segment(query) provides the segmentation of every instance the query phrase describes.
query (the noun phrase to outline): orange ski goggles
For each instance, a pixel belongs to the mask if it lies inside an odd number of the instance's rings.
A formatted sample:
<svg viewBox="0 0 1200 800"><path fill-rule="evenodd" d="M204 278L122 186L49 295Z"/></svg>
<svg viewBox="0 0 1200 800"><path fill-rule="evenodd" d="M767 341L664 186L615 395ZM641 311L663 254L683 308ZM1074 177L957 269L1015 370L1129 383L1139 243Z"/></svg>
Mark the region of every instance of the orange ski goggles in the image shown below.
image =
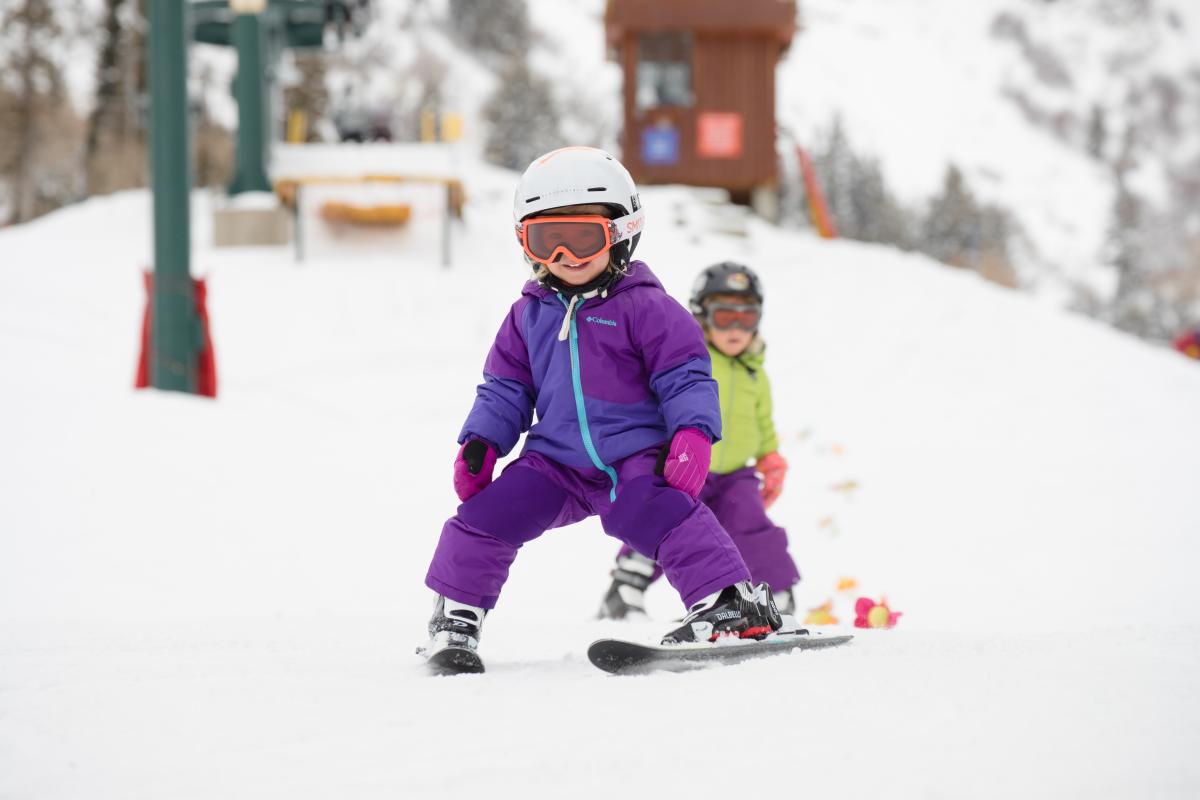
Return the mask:
<svg viewBox="0 0 1200 800"><path fill-rule="evenodd" d="M705 306L705 321L710 329L725 330L736 328L751 332L756 331L761 319L761 306L757 304L731 304L713 303Z"/></svg>
<svg viewBox="0 0 1200 800"><path fill-rule="evenodd" d="M620 242L627 240L640 233L644 225L644 211L640 210L614 220L598 215L532 217L517 224L516 233L526 254L535 262L550 263L565 255L580 263L595 259Z"/></svg>

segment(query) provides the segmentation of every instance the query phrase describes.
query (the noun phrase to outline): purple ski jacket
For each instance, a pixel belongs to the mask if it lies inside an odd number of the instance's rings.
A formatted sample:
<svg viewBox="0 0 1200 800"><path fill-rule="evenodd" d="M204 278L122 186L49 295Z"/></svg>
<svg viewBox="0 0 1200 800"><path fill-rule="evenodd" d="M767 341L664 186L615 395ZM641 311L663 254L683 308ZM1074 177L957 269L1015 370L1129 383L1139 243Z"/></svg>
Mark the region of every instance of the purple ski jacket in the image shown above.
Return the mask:
<svg viewBox="0 0 1200 800"><path fill-rule="evenodd" d="M484 365L484 382L477 387L477 398L457 441L479 437L493 444L502 456L512 450L523 432L529 431L524 450L539 452L569 467L602 469L612 479L615 499L617 476L611 464L645 449L663 444L681 427L695 427L718 441L722 427L717 383L712 379L710 359L701 329L690 313L669 296L644 262L632 261L629 272L604 295L576 302L566 340L559 340L569 305L568 298L534 282L528 282L501 326Z"/></svg>

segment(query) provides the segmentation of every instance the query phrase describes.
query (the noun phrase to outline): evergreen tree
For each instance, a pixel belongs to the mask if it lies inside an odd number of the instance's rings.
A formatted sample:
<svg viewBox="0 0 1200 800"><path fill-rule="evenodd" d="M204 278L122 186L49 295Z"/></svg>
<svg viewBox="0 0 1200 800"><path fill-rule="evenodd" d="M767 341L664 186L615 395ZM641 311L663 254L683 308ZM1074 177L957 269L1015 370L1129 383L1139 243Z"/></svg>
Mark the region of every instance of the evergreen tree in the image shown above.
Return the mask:
<svg viewBox="0 0 1200 800"><path fill-rule="evenodd" d="M979 203L969 189L960 168L952 164L947 167L940 193L930 201L925 215L908 209L896 199L888 188L879 161L855 153L839 118L834 122L821 141L813 160L831 215L842 238L887 244L908 250L916 249L948 264L974 269L990 280L1015 288L1017 277L1011 263L1009 241L1018 232L1010 215L1001 208Z"/></svg>
<svg viewBox="0 0 1200 800"><path fill-rule="evenodd" d="M835 117L831 127L814 158L814 167L824 192L826 204L841 236L857 240L860 227L858 216L851 203L851 193L855 177L855 158L844 130L840 117Z"/></svg>
<svg viewBox="0 0 1200 800"><path fill-rule="evenodd" d="M559 116L548 82L532 75L524 58L514 58L500 78L499 87L487 102L483 110L483 118L488 130L483 154L492 163L514 170L524 170L536 156L565 144L560 133Z"/></svg>
<svg viewBox="0 0 1200 800"><path fill-rule="evenodd" d="M850 239L891 244L907 249L912 247L909 216L888 189L878 161L855 153L846 135L840 118L836 118L814 158L814 167L819 177L828 207L841 237Z"/></svg>
<svg viewBox="0 0 1200 800"><path fill-rule="evenodd" d="M978 261L982 235L980 220L980 211L973 197L967 189L961 172L956 165L950 163L944 176L942 191L930 203L921 234L920 249L934 258L956 266L974 266Z"/></svg>
<svg viewBox="0 0 1200 800"><path fill-rule="evenodd" d="M1009 244L1015 225L1010 215L999 207L981 203L974 197L958 167L950 163L944 177L942 190L930 203L921 228L917 249L945 263L974 270L993 281L1011 287L1018 286L1017 277L1011 263Z"/></svg>
<svg viewBox="0 0 1200 800"><path fill-rule="evenodd" d="M527 52L531 36L527 9L525 0L449 0L450 24L457 37L483 59L502 64Z"/></svg>
<svg viewBox="0 0 1200 800"><path fill-rule="evenodd" d="M1116 172L1116 192L1106 239L1107 261L1116 272L1117 281L1109 311L1110 321L1118 328L1141 335L1150 335L1153 302L1147 281L1146 246L1142 233L1145 210L1144 201L1129 188L1122 170Z"/></svg>
<svg viewBox="0 0 1200 800"><path fill-rule="evenodd" d="M911 249L913 237L910 233L911 223L907 214L887 188L878 160L861 158L854 161L853 182L850 189L850 203L856 228L856 238L862 241L892 244L903 249Z"/></svg>
<svg viewBox="0 0 1200 800"><path fill-rule="evenodd" d="M1098 160L1103 160L1108 138L1106 116L1105 109L1098 103L1092 106L1088 127L1087 150L1092 157Z"/></svg>

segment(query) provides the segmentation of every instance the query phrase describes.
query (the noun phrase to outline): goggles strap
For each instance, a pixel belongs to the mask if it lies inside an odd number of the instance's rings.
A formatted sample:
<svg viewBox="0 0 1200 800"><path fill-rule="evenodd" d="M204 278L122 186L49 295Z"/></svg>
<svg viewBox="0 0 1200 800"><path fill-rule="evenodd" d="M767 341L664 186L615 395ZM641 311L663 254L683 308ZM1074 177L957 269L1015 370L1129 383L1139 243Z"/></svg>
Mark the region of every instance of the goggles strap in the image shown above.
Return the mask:
<svg viewBox="0 0 1200 800"><path fill-rule="evenodd" d="M629 214L610 221L609 225L611 242L613 245L631 239L642 231L645 223L644 209L639 209Z"/></svg>

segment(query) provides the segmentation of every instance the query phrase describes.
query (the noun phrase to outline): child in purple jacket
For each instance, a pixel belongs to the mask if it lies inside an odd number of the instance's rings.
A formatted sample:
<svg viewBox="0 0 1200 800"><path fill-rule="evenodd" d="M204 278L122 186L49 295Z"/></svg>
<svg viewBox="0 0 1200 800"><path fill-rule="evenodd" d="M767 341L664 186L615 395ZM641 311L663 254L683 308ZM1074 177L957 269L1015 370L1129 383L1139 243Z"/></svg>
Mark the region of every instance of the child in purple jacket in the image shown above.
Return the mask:
<svg viewBox="0 0 1200 800"><path fill-rule="evenodd" d="M437 595L426 656L451 648L455 671L483 671L476 651L485 614L494 606L520 546L545 532L598 514L604 531L657 562L690 611L682 626L663 637L666 644L714 640L721 635L760 638L783 624L765 583L755 587L740 554L710 510L696 499L707 477L712 443L720 438L719 399L702 331L690 314L667 294L644 263L630 260L645 223L636 188L626 169L613 156L593 148L568 146L537 158L522 175L514 200L514 221L525 255L535 272L502 324L486 360L476 401L459 435L460 449L454 467L454 489L463 503L444 527L425 582ZM493 483L494 465L528 431L523 451Z"/></svg>

